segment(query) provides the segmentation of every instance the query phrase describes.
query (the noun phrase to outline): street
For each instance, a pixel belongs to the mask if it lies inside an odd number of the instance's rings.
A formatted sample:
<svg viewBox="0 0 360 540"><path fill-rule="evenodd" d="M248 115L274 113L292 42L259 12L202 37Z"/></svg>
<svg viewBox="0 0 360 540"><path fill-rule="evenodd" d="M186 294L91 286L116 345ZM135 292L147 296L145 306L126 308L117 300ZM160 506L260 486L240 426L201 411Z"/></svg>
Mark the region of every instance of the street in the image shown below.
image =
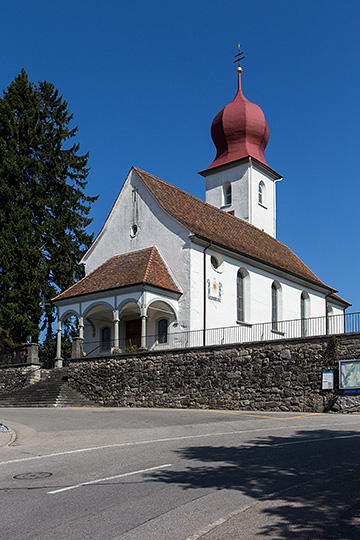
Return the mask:
<svg viewBox="0 0 360 540"><path fill-rule="evenodd" d="M359 537L360 511L359 471L360 467L360 420L358 415L338 415L192 410L91 408L85 409L12 409L0 410L0 421L13 430L11 438L0 432L1 539L74 540L88 539L115 540L194 540L201 537L205 540L319 538L352 540Z"/></svg>

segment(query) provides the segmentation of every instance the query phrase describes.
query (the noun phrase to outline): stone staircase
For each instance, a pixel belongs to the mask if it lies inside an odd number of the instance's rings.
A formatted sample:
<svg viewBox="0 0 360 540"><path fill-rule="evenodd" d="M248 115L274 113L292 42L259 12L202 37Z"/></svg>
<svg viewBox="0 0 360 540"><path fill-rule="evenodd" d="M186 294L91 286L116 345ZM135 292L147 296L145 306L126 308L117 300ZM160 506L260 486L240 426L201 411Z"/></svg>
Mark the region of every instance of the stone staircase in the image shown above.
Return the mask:
<svg viewBox="0 0 360 540"><path fill-rule="evenodd" d="M81 394L69 386L67 382L67 369L54 369L45 374L45 378L24 388L7 392L0 392L0 407L74 407L97 406Z"/></svg>

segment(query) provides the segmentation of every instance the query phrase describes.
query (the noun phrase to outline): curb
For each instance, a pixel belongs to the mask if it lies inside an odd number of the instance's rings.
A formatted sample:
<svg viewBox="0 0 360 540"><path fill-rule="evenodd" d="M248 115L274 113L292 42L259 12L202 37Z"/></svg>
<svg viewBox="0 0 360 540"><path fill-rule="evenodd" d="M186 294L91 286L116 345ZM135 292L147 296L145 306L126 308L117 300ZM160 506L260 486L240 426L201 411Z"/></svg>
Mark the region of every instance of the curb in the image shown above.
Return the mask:
<svg viewBox="0 0 360 540"><path fill-rule="evenodd" d="M3 447L9 446L14 443L17 437L15 430L11 428L0 422L0 448Z"/></svg>

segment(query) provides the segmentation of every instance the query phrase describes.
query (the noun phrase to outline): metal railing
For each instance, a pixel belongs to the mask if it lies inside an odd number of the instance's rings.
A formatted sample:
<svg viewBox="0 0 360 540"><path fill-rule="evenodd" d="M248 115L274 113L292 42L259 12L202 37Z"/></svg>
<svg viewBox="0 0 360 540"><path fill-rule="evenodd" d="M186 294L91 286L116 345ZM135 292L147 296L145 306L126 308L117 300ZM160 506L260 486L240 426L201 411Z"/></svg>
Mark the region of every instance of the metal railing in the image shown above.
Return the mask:
<svg viewBox="0 0 360 540"><path fill-rule="evenodd" d="M279 339L302 338L347 333L360 332L360 313L350 313L322 317L318 317L252 324L239 323L235 326L227 327L212 328L205 330L183 331L179 332L169 331L167 336L146 335L146 349L151 350L159 350L187 348L205 346L246 343L268 341ZM140 347L140 339L131 341L121 338L116 344L113 339L102 343L95 341L84 341L83 348L86 356L99 356L120 353L129 353L137 351Z"/></svg>

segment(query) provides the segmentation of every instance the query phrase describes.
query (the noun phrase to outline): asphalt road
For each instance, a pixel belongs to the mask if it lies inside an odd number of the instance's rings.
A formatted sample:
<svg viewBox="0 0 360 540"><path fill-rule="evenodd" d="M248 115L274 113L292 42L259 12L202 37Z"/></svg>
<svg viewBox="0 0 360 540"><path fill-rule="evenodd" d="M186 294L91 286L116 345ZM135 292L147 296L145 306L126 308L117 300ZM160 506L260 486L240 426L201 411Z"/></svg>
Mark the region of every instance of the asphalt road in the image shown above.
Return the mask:
<svg viewBox="0 0 360 540"><path fill-rule="evenodd" d="M75 540L89 539L104 540L201 540L310 539L358 540L360 536L360 415L309 415L277 413L250 413L227 411L125 409L30 409L0 409L0 421L13 430L12 435L0 432L0 539Z"/></svg>

